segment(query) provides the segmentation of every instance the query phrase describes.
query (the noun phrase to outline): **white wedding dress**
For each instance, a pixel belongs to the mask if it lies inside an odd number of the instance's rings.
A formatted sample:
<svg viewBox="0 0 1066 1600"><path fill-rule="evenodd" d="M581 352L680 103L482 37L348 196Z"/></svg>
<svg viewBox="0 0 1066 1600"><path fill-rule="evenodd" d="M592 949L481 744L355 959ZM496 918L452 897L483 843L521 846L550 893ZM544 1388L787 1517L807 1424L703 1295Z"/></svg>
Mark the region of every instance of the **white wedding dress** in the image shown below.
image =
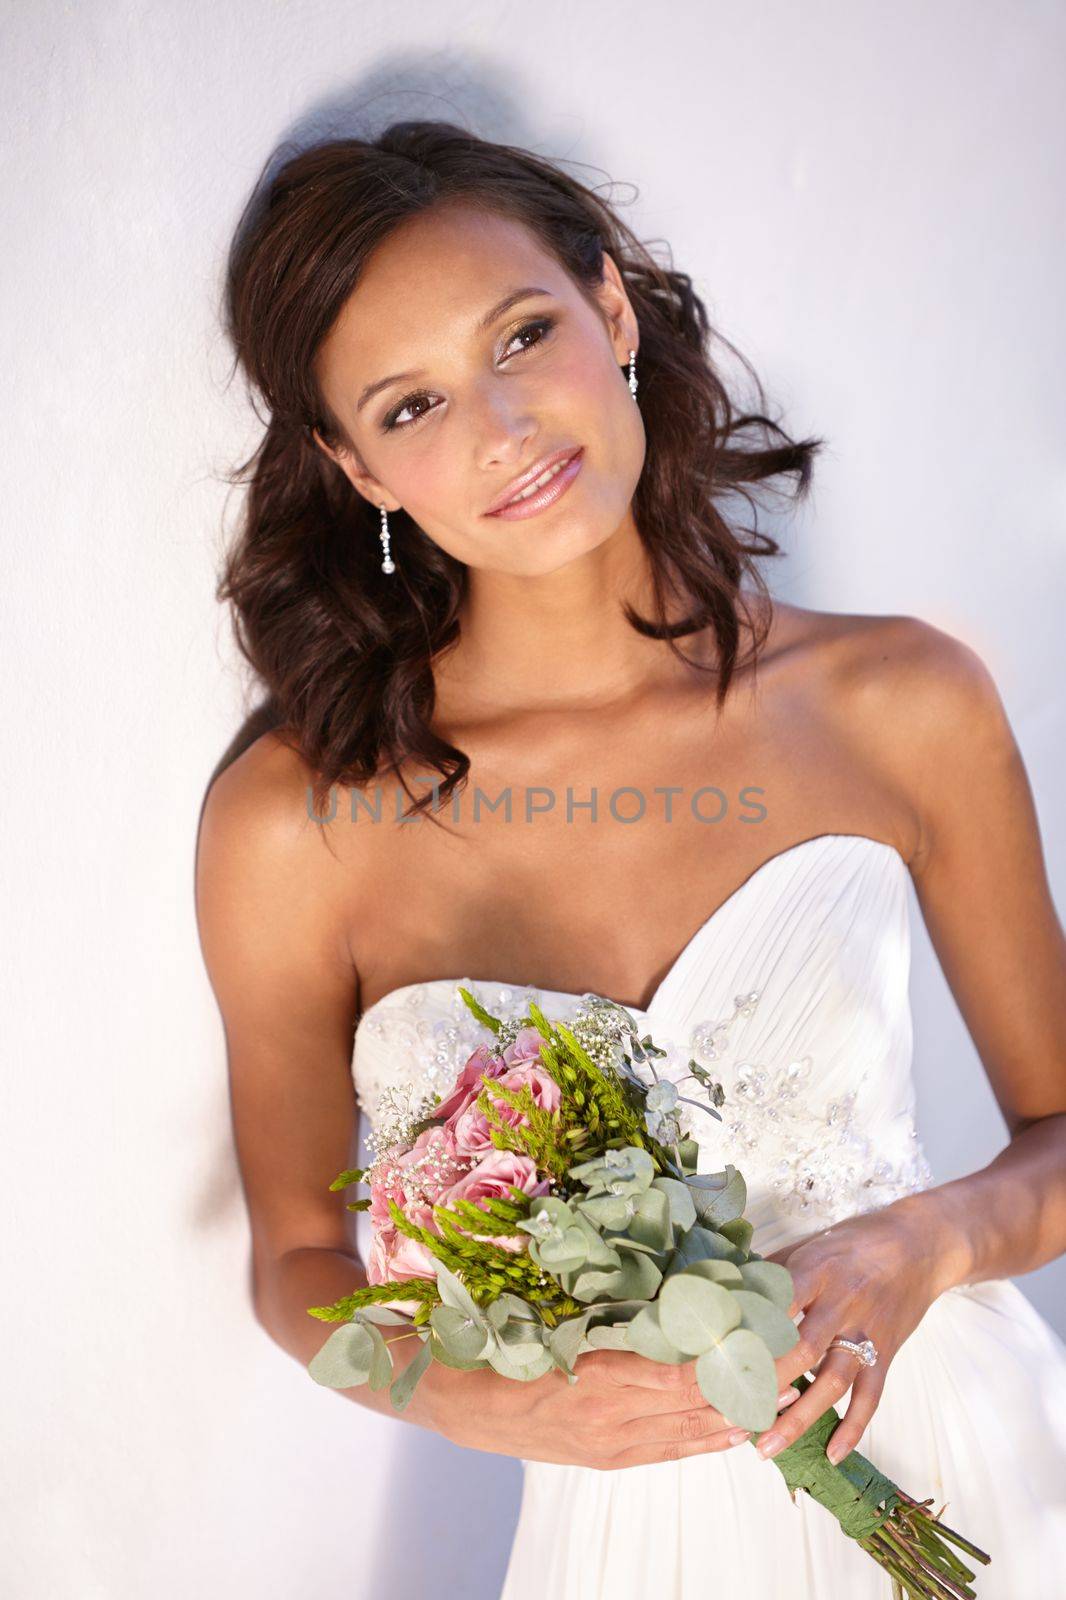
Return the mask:
<svg viewBox="0 0 1066 1600"><path fill-rule="evenodd" d="M827 833L802 841L766 860L698 929L635 1021L670 1053L658 1070L683 1072L693 1056L724 1084L723 1121L700 1117L703 1171L734 1163L746 1178L754 1249L764 1256L809 1232L933 1183L915 1126L911 1059L909 873L895 847L863 835ZM881 1401L857 1448L918 1501L933 1496L933 1510L992 1556L973 1582L979 1600L1053 1600L1066 1595L1066 1346L1013 1281L1003 1278L950 1289L938 1298L889 1365ZM615 1471L525 1461L521 1509L501 1600L890 1600L892 1580L803 1492L793 1502L778 1468L748 1443L723 1451ZM495 1015L510 1016L535 999L549 1017L570 1017L582 1002L577 995L457 977L401 987L370 1007L358 1022L353 1069L359 1101L370 1120L385 1089L427 1082L442 1090L489 1031L477 1024L455 991L461 982Z"/></svg>

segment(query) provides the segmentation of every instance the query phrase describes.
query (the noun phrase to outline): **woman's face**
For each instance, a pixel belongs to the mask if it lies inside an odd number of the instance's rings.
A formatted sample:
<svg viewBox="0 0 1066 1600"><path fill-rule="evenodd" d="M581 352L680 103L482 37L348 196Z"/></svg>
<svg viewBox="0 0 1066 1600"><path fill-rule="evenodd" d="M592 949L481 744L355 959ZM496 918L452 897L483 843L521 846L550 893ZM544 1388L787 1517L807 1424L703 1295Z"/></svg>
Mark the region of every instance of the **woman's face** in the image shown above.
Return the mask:
<svg viewBox="0 0 1066 1600"><path fill-rule="evenodd" d="M544 574L586 553L611 536L627 518L645 455L645 430L627 383L628 350L637 348L636 322L614 263L608 256L594 306L583 296L564 269L521 223L454 202L404 222L375 252L317 356L316 368L324 396L356 449L329 452L373 506L405 509L431 539L470 567L519 574ZM577 469L563 469L553 498L538 489L528 503L532 514L519 518L488 514L519 477L547 457L581 451ZM393 539L392 556L402 563L402 540Z"/></svg>

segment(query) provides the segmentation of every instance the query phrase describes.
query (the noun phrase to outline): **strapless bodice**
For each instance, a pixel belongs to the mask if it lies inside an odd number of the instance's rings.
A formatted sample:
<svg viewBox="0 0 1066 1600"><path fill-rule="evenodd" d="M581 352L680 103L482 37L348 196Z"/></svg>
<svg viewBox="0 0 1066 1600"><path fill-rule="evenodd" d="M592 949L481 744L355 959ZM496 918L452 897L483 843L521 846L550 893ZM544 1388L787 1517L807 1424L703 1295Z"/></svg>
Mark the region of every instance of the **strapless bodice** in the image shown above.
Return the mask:
<svg viewBox="0 0 1066 1600"><path fill-rule="evenodd" d="M721 1121L693 1110L691 1131L701 1145L701 1170L719 1170L729 1161L741 1169L749 1188L746 1214L756 1226L752 1247L765 1256L801 1235L934 1183L916 1128L909 996L910 918L907 866L894 846L864 835L822 834L772 855L706 920L680 952L646 1009L626 1008L668 1055L655 1063L660 1074L679 1080L694 1059L722 1083ZM533 999L549 1018L571 1019L584 1002L577 994L466 977L445 977L399 987L367 1009L356 1028L352 1073L360 1106L373 1125L385 1093L432 1087L443 1093L475 1047L492 1039L456 993L461 983L495 1016L519 1015ZM705 1093L689 1078L683 1092L705 1099Z"/></svg>

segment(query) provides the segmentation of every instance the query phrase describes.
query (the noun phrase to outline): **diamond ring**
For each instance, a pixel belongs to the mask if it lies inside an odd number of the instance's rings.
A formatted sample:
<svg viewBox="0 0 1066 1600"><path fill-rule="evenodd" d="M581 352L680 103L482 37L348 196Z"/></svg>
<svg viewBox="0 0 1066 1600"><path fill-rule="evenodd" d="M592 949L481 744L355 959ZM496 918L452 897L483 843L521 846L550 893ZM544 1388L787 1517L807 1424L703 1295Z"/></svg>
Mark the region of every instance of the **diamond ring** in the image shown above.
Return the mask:
<svg viewBox="0 0 1066 1600"><path fill-rule="evenodd" d="M839 1336L830 1341L829 1349L836 1347L846 1349L858 1357L865 1366L871 1367L876 1364L878 1357L877 1347L868 1337L858 1342Z"/></svg>

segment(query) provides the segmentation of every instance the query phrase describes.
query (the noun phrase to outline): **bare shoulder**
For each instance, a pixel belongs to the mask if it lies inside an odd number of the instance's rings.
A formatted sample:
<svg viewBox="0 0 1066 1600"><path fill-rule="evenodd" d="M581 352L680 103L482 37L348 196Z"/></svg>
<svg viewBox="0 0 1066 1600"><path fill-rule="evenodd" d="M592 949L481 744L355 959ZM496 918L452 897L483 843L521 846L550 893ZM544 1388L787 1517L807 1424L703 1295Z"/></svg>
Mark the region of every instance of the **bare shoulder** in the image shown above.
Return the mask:
<svg viewBox="0 0 1066 1600"><path fill-rule="evenodd" d="M205 938L216 932L219 944L232 951L258 927L264 945L268 929L305 940L304 948L340 972L350 963L345 934L344 877L322 824L312 814L313 773L300 755L273 732L261 735L213 781L204 803L197 845L196 880L197 912Z"/></svg>
<svg viewBox="0 0 1066 1600"><path fill-rule="evenodd" d="M253 1297L259 1317L269 1329L278 1315L274 1297L277 1264L292 1251L313 1247L351 1251L344 1203L328 1186L347 1163L358 1121L351 1067L358 985L347 948L341 872L307 806L311 775L300 757L278 737L264 733L214 780L205 801L197 849L196 913L204 959L223 1020L234 1136L252 1233Z"/></svg>
<svg viewBox="0 0 1066 1600"><path fill-rule="evenodd" d="M921 618L903 614L882 615L815 612L794 608L785 625L801 643L810 684L843 740L894 797L913 826L911 846L903 851L915 871L920 868L932 844L937 818L973 801L984 771L1018 764L1017 748L993 674L979 652L957 636Z"/></svg>
<svg viewBox="0 0 1066 1600"><path fill-rule="evenodd" d="M831 666L842 714L858 727L871 723L878 732L885 755L914 762L942 757L952 745L1005 733L1005 715L994 677L980 654L968 643L924 619L907 615L850 617L845 627L835 627Z"/></svg>

